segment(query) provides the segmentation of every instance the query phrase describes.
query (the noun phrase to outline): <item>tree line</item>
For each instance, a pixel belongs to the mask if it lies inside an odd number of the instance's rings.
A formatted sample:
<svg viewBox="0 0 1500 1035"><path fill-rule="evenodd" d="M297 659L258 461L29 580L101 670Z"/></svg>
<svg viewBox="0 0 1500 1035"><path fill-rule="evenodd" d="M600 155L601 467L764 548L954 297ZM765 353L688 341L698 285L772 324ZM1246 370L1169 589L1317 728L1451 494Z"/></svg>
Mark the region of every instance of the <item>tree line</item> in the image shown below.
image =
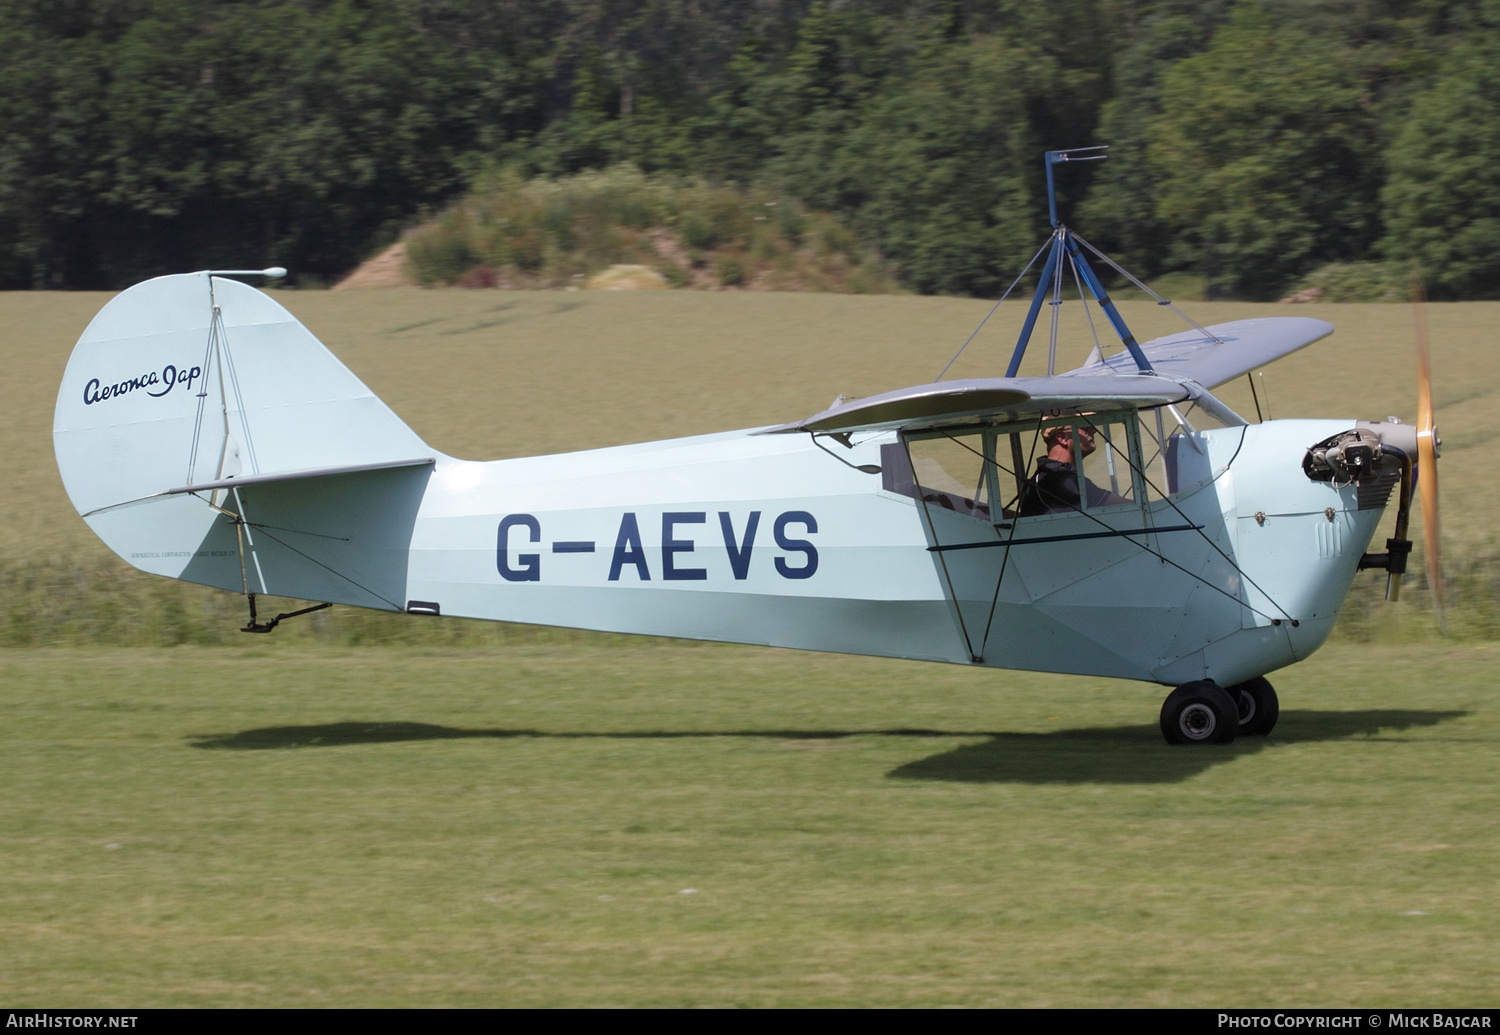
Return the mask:
<svg viewBox="0 0 1500 1035"><path fill-rule="evenodd" d="M996 295L1046 236L1042 150L1110 143L1110 161L1060 170L1062 218L1145 274L1192 271L1217 295L1266 299L1329 263L1419 264L1435 297L1500 297L1500 0L8 0L0 19L0 287L114 288L160 272L219 266L286 265L307 281L333 278L480 179L556 177L628 163L650 175L770 189L837 216L918 292Z"/></svg>

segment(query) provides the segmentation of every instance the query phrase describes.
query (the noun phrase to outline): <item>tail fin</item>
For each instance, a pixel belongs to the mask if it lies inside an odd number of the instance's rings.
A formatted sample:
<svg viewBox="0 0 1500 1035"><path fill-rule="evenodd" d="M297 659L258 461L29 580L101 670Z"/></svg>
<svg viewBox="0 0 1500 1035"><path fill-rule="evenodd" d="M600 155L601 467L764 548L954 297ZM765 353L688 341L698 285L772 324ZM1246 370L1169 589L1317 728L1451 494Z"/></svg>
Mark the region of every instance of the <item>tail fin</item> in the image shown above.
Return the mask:
<svg viewBox="0 0 1500 1035"><path fill-rule="evenodd" d="M435 453L286 310L265 294L239 282L199 273L148 280L116 296L91 322L72 353L59 392L54 421L54 447L64 485L74 506L111 549L141 570L244 591L340 600L376 607L400 607L399 587L367 588L401 540L400 528L373 529L368 508L393 491L403 501L393 509L413 519ZM251 557L235 540L291 535L278 575L266 576L270 545ZM281 533L246 507L245 496L252 492L276 510ZM346 545L318 548L314 540ZM372 545L385 561L367 556ZM328 549L341 556L332 568Z"/></svg>

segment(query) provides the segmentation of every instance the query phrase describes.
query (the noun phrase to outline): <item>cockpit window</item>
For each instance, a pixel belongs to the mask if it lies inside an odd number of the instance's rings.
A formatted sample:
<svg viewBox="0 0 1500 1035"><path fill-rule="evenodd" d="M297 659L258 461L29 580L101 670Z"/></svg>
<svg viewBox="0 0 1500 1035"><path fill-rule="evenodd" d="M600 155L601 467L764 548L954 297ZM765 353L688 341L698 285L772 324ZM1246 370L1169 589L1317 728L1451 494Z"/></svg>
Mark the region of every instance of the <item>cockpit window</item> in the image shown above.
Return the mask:
<svg viewBox="0 0 1500 1035"><path fill-rule="evenodd" d="M1163 494L1174 494L1198 487L1211 477L1206 464L1197 461L1206 456L1206 446L1201 436L1203 432L1230 426L1224 419L1209 409L1192 404L1182 407L1160 407L1141 413L1141 424L1144 464L1153 500Z"/></svg>
<svg viewBox="0 0 1500 1035"><path fill-rule="evenodd" d="M898 443L882 447L882 467L886 489L959 513L988 520L991 513L991 493L986 465L985 436L984 432L966 432L908 439L906 443Z"/></svg>
<svg viewBox="0 0 1500 1035"><path fill-rule="evenodd" d="M1193 489L1212 479L1204 433L1229 425L1222 413L1239 420L1223 407L1187 405L1133 411L1098 412L1029 419L1001 425L906 433L896 442L882 446L883 488L932 506L1008 528L1010 521L1063 513L1099 513L1101 520L1114 524L1107 511L1146 507L1170 495Z"/></svg>
<svg viewBox="0 0 1500 1035"><path fill-rule="evenodd" d="M882 471L886 489L956 513L999 524L1014 518L1134 505L1144 496L1145 484L1138 471L1142 444L1134 412L1022 421L1010 425L907 434L902 441L882 447Z"/></svg>
<svg viewBox="0 0 1500 1035"><path fill-rule="evenodd" d="M1018 508L1020 516L1099 510L1134 505L1142 486L1131 459L1140 455L1134 415L1087 414L1045 424L1041 427L1041 449L1031 466Z"/></svg>

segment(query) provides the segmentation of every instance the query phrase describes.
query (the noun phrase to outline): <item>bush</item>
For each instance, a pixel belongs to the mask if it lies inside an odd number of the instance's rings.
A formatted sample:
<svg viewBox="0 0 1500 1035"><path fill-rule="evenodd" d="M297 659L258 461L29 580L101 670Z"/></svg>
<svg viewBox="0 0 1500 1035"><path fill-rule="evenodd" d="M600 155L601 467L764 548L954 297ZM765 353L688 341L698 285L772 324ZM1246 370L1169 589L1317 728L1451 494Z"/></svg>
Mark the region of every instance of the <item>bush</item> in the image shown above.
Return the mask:
<svg viewBox="0 0 1500 1035"><path fill-rule="evenodd" d="M693 249L705 249L713 247L718 240L713 223L704 212L695 209L686 213L678 224L678 232L684 244Z"/></svg>
<svg viewBox="0 0 1500 1035"><path fill-rule="evenodd" d="M1295 293L1317 291L1317 300L1331 302L1403 302L1410 298L1410 275L1397 264L1367 261L1365 262L1331 263L1318 268L1298 283Z"/></svg>
<svg viewBox="0 0 1500 1035"><path fill-rule="evenodd" d="M454 282L479 262L478 257L470 242L470 233L461 212L455 210L429 225L426 232L411 236L407 243L407 262L421 282Z"/></svg>
<svg viewBox="0 0 1500 1035"><path fill-rule="evenodd" d="M558 286L621 264L653 267L673 287L764 285L796 289L874 292L895 291L897 284L880 255L867 251L853 231L827 213L810 213L797 201L762 191L743 191L700 182L648 177L631 165L555 179L523 180L511 170L492 171L479 179L472 193L407 235L408 266L418 283L472 286Z"/></svg>
<svg viewBox="0 0 1500 1035"><path fill-rule="evenodd" d="M739 254L727 253L720 256L716 264L716 278L721 286L739 286L745 283L745 274L744 265Z"/></svg>

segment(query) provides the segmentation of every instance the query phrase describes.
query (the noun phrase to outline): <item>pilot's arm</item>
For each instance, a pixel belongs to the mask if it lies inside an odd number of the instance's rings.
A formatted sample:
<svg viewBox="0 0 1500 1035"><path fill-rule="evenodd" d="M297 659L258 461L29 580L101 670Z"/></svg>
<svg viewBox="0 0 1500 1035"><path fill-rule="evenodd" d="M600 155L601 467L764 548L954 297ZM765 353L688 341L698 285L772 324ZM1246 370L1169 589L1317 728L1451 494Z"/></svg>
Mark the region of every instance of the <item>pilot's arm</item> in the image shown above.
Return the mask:
<svg viewBox="0 0 1500 1035"><path fill-rule="evenodd" d="M1085 479L1089 508L1093 508L1132 503L1130 499L1096 485L1092 481Z"/></svg>

